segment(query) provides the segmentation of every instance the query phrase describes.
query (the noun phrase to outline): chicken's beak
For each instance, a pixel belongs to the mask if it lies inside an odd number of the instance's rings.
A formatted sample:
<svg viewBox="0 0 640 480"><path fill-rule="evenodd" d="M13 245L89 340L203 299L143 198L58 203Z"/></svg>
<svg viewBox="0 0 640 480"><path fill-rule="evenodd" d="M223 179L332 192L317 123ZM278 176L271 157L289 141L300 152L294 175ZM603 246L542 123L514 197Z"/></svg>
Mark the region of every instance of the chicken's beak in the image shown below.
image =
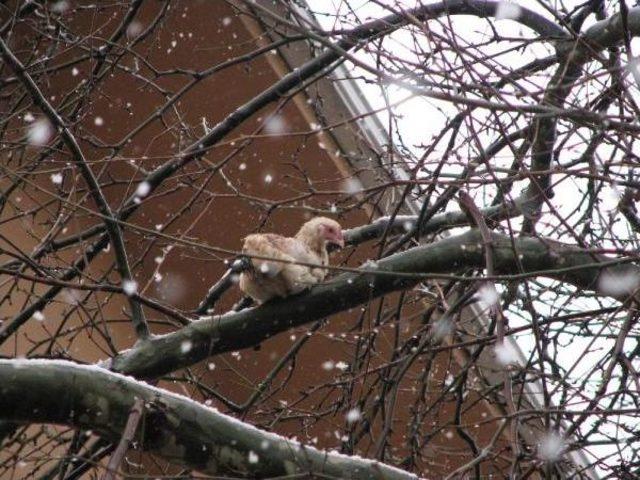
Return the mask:
<svg viewBox="0 0 640 480"><path fill-rule="evenodd" d="M345 244L344 238L341 233L340 234L335 236L335 237L328 239L327 240L326 247L328 251L330 253L342 248L344 248Z"/></svg>

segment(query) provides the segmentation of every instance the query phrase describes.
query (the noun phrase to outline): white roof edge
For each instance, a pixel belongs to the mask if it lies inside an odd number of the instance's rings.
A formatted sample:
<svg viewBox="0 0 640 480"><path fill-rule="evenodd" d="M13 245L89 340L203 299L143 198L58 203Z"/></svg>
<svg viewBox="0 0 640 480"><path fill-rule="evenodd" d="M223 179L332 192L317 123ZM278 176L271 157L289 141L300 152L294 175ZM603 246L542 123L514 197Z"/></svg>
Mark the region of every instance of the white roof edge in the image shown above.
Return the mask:
<svg viewBox="0 0 640 480"><path fill-rule="evenodd" d="M357 116L361 114L366 114L356 120L362 132L373 147L380 152L385 150L385 146L391 143L384 126L376 114L367 114L374 110L355 82L349 75L349 71L344 64L340 64L333 71L340 74L340 81L332 84L334 88L340 97L340 99L352 115ZM405 169L401 168L397 162L392 162L392 174L399 180L405 181L410 179ZM303 8L293 3L290 8L296 10L298 14L313 23L318 24L308 9ZM406 201L406 207L412 214L417 215L421 208L416 202ZM306 5L306 0L302 0Z"/></svg>

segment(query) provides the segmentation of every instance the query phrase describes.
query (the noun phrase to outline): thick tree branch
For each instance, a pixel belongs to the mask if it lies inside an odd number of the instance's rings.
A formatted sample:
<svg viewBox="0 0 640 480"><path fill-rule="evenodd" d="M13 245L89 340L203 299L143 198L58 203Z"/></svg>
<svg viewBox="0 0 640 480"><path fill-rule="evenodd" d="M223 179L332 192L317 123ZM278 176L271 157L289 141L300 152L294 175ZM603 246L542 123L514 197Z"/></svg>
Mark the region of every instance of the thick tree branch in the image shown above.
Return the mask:
<svg viewBox="0 0 640 480"><path fill-rule="evenodd" d="M119 441L137 397L144 400L146 407L140 424L138 445L141 449L155 453L172 462L213 475L247 476L261 478L301 474L326 478L379 479L416 479L414 475L378 462L315 449L248 425L184 397L93 366L84 366L65 361L35 360L0 360L0 416L7 420L23 423L51 423L91 430L112 441Z"/></svg>
<svg viewBox="0 0 640 480"><path fill-rule="evenodd" d="M212 355L257 345L263 340L292 327L299 326L350 309L377 297L396 291L409 289L425 278L472 268L483 268L485 263L481 236L477 230L393 255L379 261L373 266L365 266L362 273L341 275L302 294L280 301L270 302L260 307L199 320L175 332L142 342L111 360L111 368L116 371L142 378L153 378L195 363ZM517 274L521 263L524 275L549 277L606 295L611 293L598 290L598 279L603 269L608 277L640 278L640 268L626 263L629 259L617 259L594 254L568 245L534 238L512 238L498 234L492 234L495 271L502 274ZM624 301L628 293L619 292L617 299Z"/></svg>

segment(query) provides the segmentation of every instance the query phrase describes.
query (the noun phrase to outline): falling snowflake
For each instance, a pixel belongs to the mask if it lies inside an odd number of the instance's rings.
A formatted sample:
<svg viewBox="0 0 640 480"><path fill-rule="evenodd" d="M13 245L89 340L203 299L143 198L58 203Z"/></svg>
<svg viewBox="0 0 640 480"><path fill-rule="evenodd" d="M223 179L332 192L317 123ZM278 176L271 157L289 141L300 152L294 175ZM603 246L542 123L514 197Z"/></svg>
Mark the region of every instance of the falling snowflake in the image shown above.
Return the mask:
<svg viewBox="0 0 640 480"><path fill-rule="evenodd" d="M362 185L358 179L352 177L352 178L345 179L342 183L342 190L346 193L350 194L354 194L362 191Z"/></svg>
<svg viewBox="0 0 640 480"><path fill-rule="evenodd" d="M270 184L273 180L273 178L271 174L266 174L264 178L265 183Z"/></svg>
<svg viewBox="0 0 640 480"><path fill-rule="evenodd" d="M161 299L166 302L172 304L178 303L184 296L187 293L189 286L188 280L181 274L174 272L166 272L162 282L156 285L156 290Z"/></svg>
<svg viewBox="0 0 640 480"><path fill-rule="evenodd" d="M521 13L521 8L519 5L506 1L502 1L497 5L495 16L496 20L516 20L520 17Z"/></svg>
<svg viewBox="0 0 640 480"><path fill-rule="evenodd" d="M346 419L348 423L353 423L361 419L362 415L359 409L357 407L348 411L346 415Z"/></svg>
<svg viewBox="0 0 640 480"><path fill-rule="evenodd" d="M607 270L600 275L598 279L598 288L603 294L615 297L632 294L640 287L640 278L631 271L624 271L617 273Z"/></svg>
<svg viewBox="0 0 640 480"><path fill-rule="evenodd" d="M612 185L603 187L601 191L601 199L602 197L601 207L603 211L610 212L617 209L621 199L624 193L614 184Z"/></svg>
<svg viewBox="0 0 640 480"><path fill-rule="evenodd" d="M329 371L334 369L335 368L335 364L332 360L328 360L322 363L322 369L326 371Z"/></svg>
<svg viewBox="0 0 640 480"><path fill-rule="evenodd" d="M564 440L557 432L548 432L545 436L541 438L538 447L538 457L543 460L550 462L556 461L560 459L566 447Z"/></svg>
<svg viewBox="0 0 640 480"><path fill-rule="evenodd" d="M266 274L268 274L270 270L270 268L268 264L266 263L262 263L259 268L261 273Z"/></svg>
<svg viewBox="0 0 640 480"><path fill-rule="evenodd" d="M189 340L185 340L181 342L180 349L181 353L185 354L186 353L190 352L193 346L193 343Z"/></svg>
<svg viewBox="0 0 640 480"><path fill-rule="evenodd" d="M259 456L254 452L253 451L249 451L248 458L248 462L251 464L255 464L259 462Z"/></svg>
<svg viewBox="0 0 640 480"><path fill-rule="evenodd" d="M82 297L79 291L71 289L64 289L62 294L68 304L74 305L78 305L80 302Z"/></svg>
<svg viewBox="0 0 640 480"><path fill-rule="evenodd" d="M287 123L281 115L274 115L266 121L264 129L267 134L276 135L284 133L287 129Z"/></svg>
<svg viewBox="0 0 640 480"><path fill-rule="evenodd" d="M453 324L448 317L443 317L435 322L432 328L432 335L435 340L439 341L447 337L452 334L454 329Z"/></svg>
<svg viewBox="0 0 640 480"><path fill-rule="evenodd" d="M506 366L509 365L514 365L518 364L518 354L514 347L508 342L505 341L500 344L496 345L494 349L496 356L497 361L502 365Z"/></svg>
<svg viewBox="0 0 640 480"><path fill-rule="evenodd" d="M485 283L478 289L477 293L476 298L483 303L488 306L493 306L498 304L500 297L494 285L490 283Z"/></svg>
<svg viewBox="0 0 640 480"><path fill-rule="evenodd" d="M104 121L102 117L98 116L96 116L94 120L94 124L97 126L101 126L104 125Z"/></svg>
<svg viewBox="0 0 640 480"><path fill-rule="evenodd" d="M37 321L41 322L45 320L45 316L44 315L41 311L38 310L33 313L32 318Z"/></svg>
<svg viewBox="0 0 640 480"><path fill-rule="evenodd" d="M55 174L51 174L50 177L52 183L58 185L62 184L63 180L63 176L62 173L53 173Z"/></svg>
<svg viewBox="0 0 640 480"><path fill-rule="evenodd" d="M124 292L127 296L132 296L136 294L138 289L138 284L135 280L129 279L122 281L122 288Z"/></svg>
<svg viewBox="0 0 640 480"><path fill-rule="evenodd" d="M347 370L349 366L346 362L340 361L335 364L335 368L339 369L339 370L343 371Z"/></svg>
<svg viewBox="0 0 640 480"><path fill-rule="evenodd" d="M136 37L142 32L143 28L142 24L141 23L137 21L132 21L127 28L126 33L127 37L131 39L132 38Z"/></svg>
<svg viewBox="0 0 640 480"><path fill-rule="evenodd" d="M135 195L142 198L147 196L150 193L151 189L151 185L148 181L144 181L139 184L138 185L136 189Z"/></svg>
<svg viewBox="0 0 640 480"><path fill-rule="evenodd" d="M69 9L69 2L65 0L60 0L52 4L50 8L52 12L59 13L63 13L67 10Z"/></svg>
<svg viewBox="0 0 640 480"><path fill-rule="evenodd" d="M52 138L54 130L51 124L48 120L43 118L36 121L29 127L28 136L28 141L31 145L40 146L44 145Z"/></svg>

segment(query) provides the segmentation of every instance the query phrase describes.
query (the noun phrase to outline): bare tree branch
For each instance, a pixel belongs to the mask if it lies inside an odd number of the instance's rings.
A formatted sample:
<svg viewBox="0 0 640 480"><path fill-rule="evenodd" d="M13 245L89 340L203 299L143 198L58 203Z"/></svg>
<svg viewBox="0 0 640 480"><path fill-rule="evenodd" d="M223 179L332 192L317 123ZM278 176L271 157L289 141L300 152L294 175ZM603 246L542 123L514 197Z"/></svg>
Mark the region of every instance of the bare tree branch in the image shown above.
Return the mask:
<svg viewBox="0 0 640 480"><path fill-rule="evenodd" d="M482 251L482 238L476 229L467 233L393 255L363 268L363 273L342 275L314 288L309 292L280 301L270 302L260 307L197 321L175 332L154 338L122 353L109 362L112 370L142 378L154 378L220 353L254 346L276 334L349 309L380 296L396 291L409 289L425 278L446 277L448 273L464 269L484 267L485 260ZM543 276L560 280L586 290L599 291L598 279L602 271L614 276L632 275L640 279L640 268L628 263L631 259L604 257L568 245L532 238L511 239L500 234L491 234L496 272L508 274L504 278L527 278L533 276ZM620 301L626 301L633 289L619 296ZM520 274L514 275L521 263L523 270Z"/></svg>

